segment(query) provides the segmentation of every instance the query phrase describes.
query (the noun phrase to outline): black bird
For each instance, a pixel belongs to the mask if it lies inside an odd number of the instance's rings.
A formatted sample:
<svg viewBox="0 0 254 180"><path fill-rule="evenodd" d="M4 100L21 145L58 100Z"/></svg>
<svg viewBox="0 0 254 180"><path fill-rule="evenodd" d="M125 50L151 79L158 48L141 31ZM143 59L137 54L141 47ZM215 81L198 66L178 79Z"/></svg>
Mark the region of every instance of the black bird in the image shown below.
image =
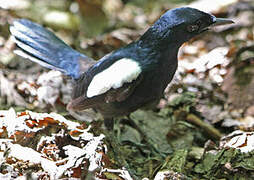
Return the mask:
<svg viewBox="0 0 254 180"><path fill-rule="evenodd" d="M231 20L218 18L212 15L193 8L183 7L169 10L158 19L140 38L124 47L118 49L96 61L76 51L67 45L50 31L37 24L25 19L21 19L14 21L10 29L16 43L19 48L15 53L48 68L58 70L73 78L74 84L72 100L67 107L70 110L84 110L88 108L93 108L102 114L106 127L112 129L113 123L112 119L117 116L126 115L142 107L156 104L163 95L164 90L172 79L177 68L177 54L180 46L185 42L197 35L207 30L212 26L233 23Z"/></svg>

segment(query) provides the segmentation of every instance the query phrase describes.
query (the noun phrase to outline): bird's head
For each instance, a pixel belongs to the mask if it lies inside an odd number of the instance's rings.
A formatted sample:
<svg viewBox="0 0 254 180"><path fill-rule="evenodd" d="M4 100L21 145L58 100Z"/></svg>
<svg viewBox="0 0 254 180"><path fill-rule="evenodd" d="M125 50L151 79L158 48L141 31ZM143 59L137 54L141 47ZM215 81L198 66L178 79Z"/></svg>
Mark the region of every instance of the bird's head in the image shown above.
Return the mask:
<svg viewBox="0 0 254 180"><path fill-rule="evenodd" d="M217 18L213 15L206 13L196 9L187 7L179 8L169 10L160 17L148 30L141 38L141 40L152 43L159 42L159 44L163 46L163 45L167 46L167 44L172 43L179 46L193 37L209 29L209 27L213 26L233 23L233 21L228 19Z"/></svg>

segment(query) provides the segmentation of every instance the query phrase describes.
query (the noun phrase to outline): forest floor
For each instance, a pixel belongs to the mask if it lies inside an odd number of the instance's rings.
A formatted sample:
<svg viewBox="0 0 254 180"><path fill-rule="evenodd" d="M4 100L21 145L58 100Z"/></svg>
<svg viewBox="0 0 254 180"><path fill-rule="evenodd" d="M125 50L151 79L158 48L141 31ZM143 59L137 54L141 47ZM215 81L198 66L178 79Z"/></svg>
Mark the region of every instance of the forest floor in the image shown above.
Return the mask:
<svg viewBox="0 0 254 180"><path fill-rule="evenodd" d="M202 0L189 2L177 0L172 3L162 0L157 1L145 0L130 2L126 0L84 1L55 0L53 4L50 0L41 1L17 0L8 1L0 0L0 179L67 179L71 178L84 179L127 179L154 179L158 180L169 179L254 179L254 21L254 3L250 1L240 1L234 0L216 1ZM146 142L138 130L129 125L127 117L119 117L115 122L114 132L105 131L102 118L92 110L78 113L71 113L66 110L66 106L71 97L72 81L57 71L50 71L39 66L14 54L15 45L10 36L9 27L15 18L26 18L48 27L69 45L94 59L98 59L114 50L127 44L136 39L164 12L168 9L183 6L191 6L212 13L217 17L225 17L233 20L235 24L216 28L198 36L182 46L178 55L178 69L173 80L165 91L165 95L155 110L139 110L129 115L146 135Z"/></svg>

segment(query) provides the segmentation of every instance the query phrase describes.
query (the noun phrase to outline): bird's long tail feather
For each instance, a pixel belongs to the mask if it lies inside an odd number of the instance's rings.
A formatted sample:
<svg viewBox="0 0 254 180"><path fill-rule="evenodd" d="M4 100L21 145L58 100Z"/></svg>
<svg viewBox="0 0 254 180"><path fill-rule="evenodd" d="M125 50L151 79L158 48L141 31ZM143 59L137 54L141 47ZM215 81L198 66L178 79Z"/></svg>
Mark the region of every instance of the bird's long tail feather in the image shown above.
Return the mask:
<svg viewBox="0 0 254 180"><path fill-rule="evenodd" d="M94 64L94 61L86 56L76 51L70 47L66 44L50 31L37 24L25 19L20 19L14 21L12 26L10 27L10 31L14 38L13 38L19 49L15 51L15 53L25 58L27 58L47 68L58 70L75 79L79 78L80 74L85 70L81 68L86 64L85 66Z"/></svg>

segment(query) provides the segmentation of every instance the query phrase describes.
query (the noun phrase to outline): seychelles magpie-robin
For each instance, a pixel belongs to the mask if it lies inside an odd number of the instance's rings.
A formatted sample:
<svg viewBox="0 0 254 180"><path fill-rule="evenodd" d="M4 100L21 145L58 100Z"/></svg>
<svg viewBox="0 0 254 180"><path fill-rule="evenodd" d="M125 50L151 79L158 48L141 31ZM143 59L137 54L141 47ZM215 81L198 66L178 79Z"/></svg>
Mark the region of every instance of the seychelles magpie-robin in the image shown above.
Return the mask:
<svg viewBox="0 0 254 180"><path fill-rule="evenodd" d="M74 84L72 100L67 107L70 110L84 110L90 108L94 109L102 114L106 126L112 129L112 120L114 116L127 115L139 108L157 103L163 95L164 90L173 77L177 68L177 55L179 47L185 42L197 35L205 31L211 26L233 23L227 19L217 18L212 15L193 8L183 7L169 10L158 19L140 38L124 47L118 49L96 61L76 51L67 45L50 31L37 24L25 19L15 20L10 28L10 30L19 49L14 51L19 55L29 59L47 68L58 70L73 78Z"/></svg>

